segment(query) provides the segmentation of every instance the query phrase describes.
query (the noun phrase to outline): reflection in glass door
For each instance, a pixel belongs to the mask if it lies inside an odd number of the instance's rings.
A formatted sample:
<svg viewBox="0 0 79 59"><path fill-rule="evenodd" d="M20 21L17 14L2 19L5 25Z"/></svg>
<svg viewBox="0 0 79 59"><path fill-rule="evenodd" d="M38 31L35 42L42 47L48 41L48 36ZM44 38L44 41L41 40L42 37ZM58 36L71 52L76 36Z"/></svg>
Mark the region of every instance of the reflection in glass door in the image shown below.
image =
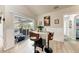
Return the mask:
<svg viewBox="0 0 79 59"><path fill-rule="evenodd" d="M79 39L79 19L76 19L76 39Z"/></svg>

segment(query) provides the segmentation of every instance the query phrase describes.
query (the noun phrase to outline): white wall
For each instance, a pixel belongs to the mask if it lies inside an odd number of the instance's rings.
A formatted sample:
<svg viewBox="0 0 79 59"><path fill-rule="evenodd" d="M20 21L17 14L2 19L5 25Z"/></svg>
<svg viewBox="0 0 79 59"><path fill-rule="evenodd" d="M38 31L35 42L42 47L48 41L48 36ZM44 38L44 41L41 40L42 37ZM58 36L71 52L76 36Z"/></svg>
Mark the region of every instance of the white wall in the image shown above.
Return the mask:
<svg viewBox="0 0 79 59"><path fill-rule="evenodd" d="M2 50L3 46L3 22L1 18L0 25L0 50ZM2 16L1 15L1 17L2 17Z"/></svg>
<svg viewBox="0 0 79 59"><path fill-rule="evenodd" d="M47 30L45 31L54 32L54 38L53 36L54 39L53 40L59 41L63 42L64 41L64 37L63 34L64 36L63 30L65 29L61 28L53 28L47 27Z"/></svg>
<svg viewBox="0 0 79 59"><path fill-rule="evenodd" d="M13 19L9 11L10 11L9 7L7 6L5 6L5 16L4 29L4 50L6 50L13 47L15 45L14 42L14 28Z"/></svg>
<svg viewBox="0 0 79 59"><path fill-rule="evenodd" d="M27 17L30 18L28 17L32 18L33 18L33 17L30 12L27 12L29 11L22 6L7 6L6 4L5 9L5 16L4 29L3 28L4 32L4 50L11 49L9 48L15 47L15 43L14 34L14 17L11 13L13 12L18 15L18 13L23 16L27 18Z"/></svg>
<svg viewBox="0 0 79 59"><path fill-rule="evenodd" d="M50 16L51 18L50 17L51 21L51 26L49 26L49 30L50 28L54 28L54 30L51 30L53 32L54 31L55 35L54 36L54 40L59 41L64 41L64 15L77 14L79 13L79 6L71 6L73 7L63 8L65 9L56 10L56 11L45 14L38 16L38 25L40 20L41 22L42 20L42 25L44 25L44 21L43 23L44 18L42 17L46 16ZM57 17L60 21L59 20L59 24L54 24L54 19L56 19ZM74 35L73 32L72 35ZM47 26L47 28L48 28L48 27ZM58 34L59 34L59 35L58 36Z"/></svg>
<svg viewBox="0 0 79 59"><path fill-rule="evenodd" d="M0 5L0 15L1 19L0 28L0 52L3 48L3 22L4 10L4 6L2 5Z"/></svg>

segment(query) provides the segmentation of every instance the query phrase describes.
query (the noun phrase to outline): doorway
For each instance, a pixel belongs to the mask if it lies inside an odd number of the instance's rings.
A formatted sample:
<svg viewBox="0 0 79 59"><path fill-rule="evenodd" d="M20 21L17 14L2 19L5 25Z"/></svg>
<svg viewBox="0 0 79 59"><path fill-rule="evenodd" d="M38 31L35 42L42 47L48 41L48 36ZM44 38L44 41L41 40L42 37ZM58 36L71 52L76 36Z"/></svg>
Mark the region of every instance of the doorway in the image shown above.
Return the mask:
<svg viewBox="0 0 79 59"><path fill-rule="evenodd" d="M72 14L70 15L64 15L64 36L65 40L79 40L79 15L77 14Z"/></svg>
<svg viewBox="0 0 79 59"><path fill-rule="evenodd" d="M76 29L75 28L76 32L76 40L79 40L79 15L76 15L74 19L75 19Z"/></svg>
<svg viewBox="0 0 79 59"><path fill-rule="evenodd" d="M30 30L34 30L34 23L33 19L22 17L24 16L20 16L16 15L15 17L14 24L14 33L15 43L21 42L22 41L26 39L26 41L29 37L29 32Z"/></svg>

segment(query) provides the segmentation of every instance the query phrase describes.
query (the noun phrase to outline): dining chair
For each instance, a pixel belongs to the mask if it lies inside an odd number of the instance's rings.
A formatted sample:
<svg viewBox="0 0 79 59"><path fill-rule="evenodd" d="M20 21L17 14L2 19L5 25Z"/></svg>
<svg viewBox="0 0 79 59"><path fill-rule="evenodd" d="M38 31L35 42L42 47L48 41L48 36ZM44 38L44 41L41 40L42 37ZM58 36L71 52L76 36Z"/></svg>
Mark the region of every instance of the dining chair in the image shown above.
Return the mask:
<svg viewBox="0 0 79 59"><path fill-rule="evenodd" d="M31 32L30 33L30 38L33 42L34 40L34 50L36 54L39 50L36 50L37 47L41 48L42 52L43 50L44 45L45 47L45 43L44 39L39 36L39 34Z"/></svg>
<svg viewBox="0 0 79 59"><path fill-rule="evenodd" d="M37 43L39 40L39 34L31 32L30 33L30 40L34 41L34 51L36 54L37 50L36 49Z"/></svg>
<svg viewBox="0 0 79 59"><path fill-rule="evenodd" d="M38 41L39 39L39 34L38 34L31 32L30 33L30 40L34 41Z"/></svg>
<svg viewBox="0 0 79 59"><path fill-rule="evenodd" d="M52 40L53 40L54 33L49 32L48 35L48 48L49 46L49 41Z"/></svg>
<svg viewBox="0 0 79 59"><path fill-rule="evenodd" d="M48 40L47 45L44 50L45 50L46 53L52 53L53 52L52 48L49 47L49 43L51 42L48 41L53 40L54 33L49 32L48 35Z"/></svg>

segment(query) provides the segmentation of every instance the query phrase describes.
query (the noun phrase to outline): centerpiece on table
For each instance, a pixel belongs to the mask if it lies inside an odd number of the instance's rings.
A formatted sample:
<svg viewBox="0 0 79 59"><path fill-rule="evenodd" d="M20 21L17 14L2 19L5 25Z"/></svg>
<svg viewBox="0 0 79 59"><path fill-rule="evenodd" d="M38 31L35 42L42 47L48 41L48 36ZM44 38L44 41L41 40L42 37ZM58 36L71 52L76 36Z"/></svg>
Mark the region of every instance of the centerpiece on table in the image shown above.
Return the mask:
<svg viewBox="0 0 79 59"><path fill-rule="evenodd" d="M40 25L37 27L40 32L42 32L43 28L45 27Z"/></svg>

